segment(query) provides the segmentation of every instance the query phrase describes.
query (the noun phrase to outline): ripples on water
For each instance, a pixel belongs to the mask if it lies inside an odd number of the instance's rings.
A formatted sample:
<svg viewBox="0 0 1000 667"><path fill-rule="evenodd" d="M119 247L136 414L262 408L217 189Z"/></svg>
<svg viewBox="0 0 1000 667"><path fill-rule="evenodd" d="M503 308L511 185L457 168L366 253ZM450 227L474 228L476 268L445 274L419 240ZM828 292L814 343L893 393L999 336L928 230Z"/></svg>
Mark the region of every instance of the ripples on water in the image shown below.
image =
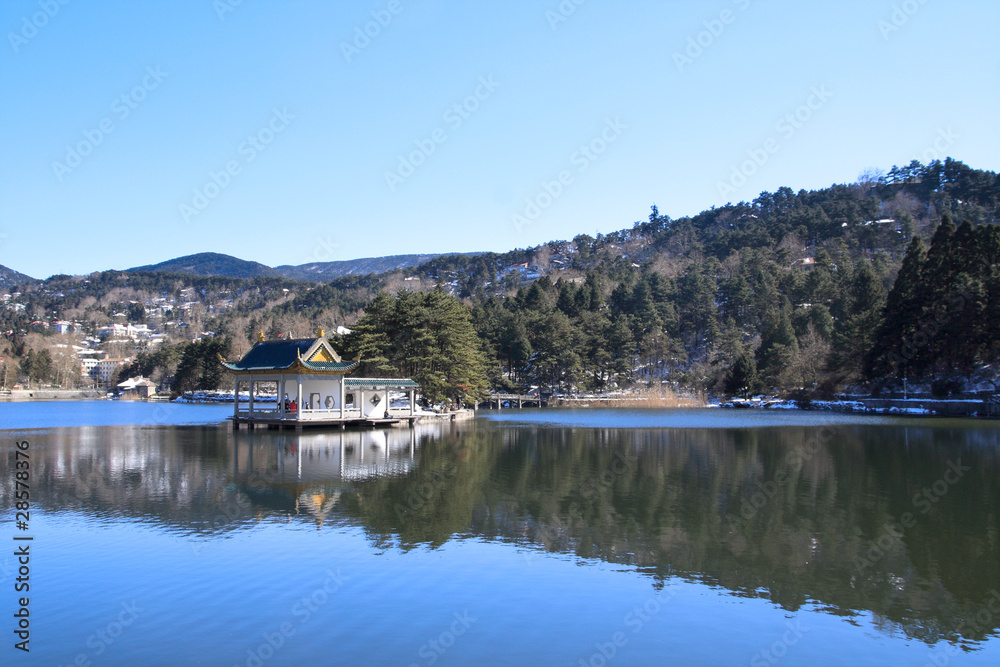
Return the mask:
<svg viewBox="0 0 1000 667"><path fill-rule="evenodd" d="M0 469L11 480L14 436L32 441L33 659L68 665L80 654L97 664L257 664L347 663L352 664L601 664L602 652L614 651L614 664L771 664L768 655L786 664L866 663L921 664L946 657L951 665L1000 663L1000 571L997 424L989 422L880 418L819 413L704 410L511 410L463 423L369 432L237 432L217 424L232 408L101 403L0 405L0 424L7 429ZM97 631L107 630L134 600L138 615L110 644ZM4 509L13 507L12 486L4 486ZM893 528L908 512L914 521L901 532ZM281 645L269 658L266 637ZM1 564L9 587L11 558Z"/></svg>

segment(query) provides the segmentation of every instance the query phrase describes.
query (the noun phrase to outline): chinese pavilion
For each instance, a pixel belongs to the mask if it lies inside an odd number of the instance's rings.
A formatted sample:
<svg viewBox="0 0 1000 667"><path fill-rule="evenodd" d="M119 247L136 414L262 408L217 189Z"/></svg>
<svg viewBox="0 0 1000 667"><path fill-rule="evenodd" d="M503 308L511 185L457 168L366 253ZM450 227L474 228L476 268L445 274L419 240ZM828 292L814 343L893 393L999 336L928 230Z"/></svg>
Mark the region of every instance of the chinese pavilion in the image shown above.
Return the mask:
<svg viewBox="0 0 1000 667"><path fill-rule="evenodd" d="M265 341L262 333L258 333L258 342L239 361L230 362L220 358L221 363L234 377L234 428L245 422L250 429L259 424L277 428L329 425L384 425L406 420L413 422L416 418L415 394L420 385L409 379L365 378L346 377L359 365L360 360L344 361L326 339L323 330L319 329L315 339ZM264 383L277 384L277 395L274 405L260 400L259 385ZM389 391L406 393L409 406L402 408L391 408ZM249 390L249 404L240 404L238 395L245 382Z"/></svg>

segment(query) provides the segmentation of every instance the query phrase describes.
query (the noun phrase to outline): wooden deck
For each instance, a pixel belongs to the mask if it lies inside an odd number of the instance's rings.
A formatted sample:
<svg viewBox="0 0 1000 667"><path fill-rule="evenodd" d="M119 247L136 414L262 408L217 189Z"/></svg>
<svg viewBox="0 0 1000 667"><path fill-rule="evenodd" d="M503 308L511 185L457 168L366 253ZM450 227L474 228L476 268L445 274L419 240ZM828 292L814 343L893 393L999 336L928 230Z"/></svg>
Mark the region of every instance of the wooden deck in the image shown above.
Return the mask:
<svg viewBox="0 0 1000 667"><path fill-rule="evenodd" d="M272 429L293 429L297 431L319 427L344 429L348 427L373 428L395 425L407 421L411 426L420 415L412 414L407 410L400 410L394 414L392 410L386 418L370 418L362 415L359 410L346 410L343 418L337 410L304 410L298 415L286 415L283 419L278 410L241 410L234 416L228 417L236 431L243 425L252 430L258 427Z"/></svg>
<svg viewBox="0 0 1000 667"><path fill-rule="evenodd" d="M417 417L376 419L356 418L348 418L308 419L302 420L290 418L237 418L229 417L228 419L233 422L234 429L238 430L241 425L245 425L251 430L257 428L280 429L292 429L299 431L309 428L323 427L328 428L333 427L343 429L349 427L374 428L394 425L406 421L412 425Z"/></svg>

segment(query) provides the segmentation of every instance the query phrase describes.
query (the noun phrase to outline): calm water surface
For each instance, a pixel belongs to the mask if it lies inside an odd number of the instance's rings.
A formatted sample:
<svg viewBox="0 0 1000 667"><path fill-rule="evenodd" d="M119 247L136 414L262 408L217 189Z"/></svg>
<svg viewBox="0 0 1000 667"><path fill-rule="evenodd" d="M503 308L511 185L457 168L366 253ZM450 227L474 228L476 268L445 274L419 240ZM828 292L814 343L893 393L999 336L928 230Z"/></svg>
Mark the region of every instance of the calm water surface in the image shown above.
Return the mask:
<svg viewBox="0 0 1000 667"><path fill-rule="evenodd" d="M858 417L822 413L701 410L510 410L462 423L365 432L232 432L222 421L232 407L93 402L0 404L1 552L2 664L91 665L509 664L622 665L679 664L805 664L1000 665L1000 425L996 422ZM15 438L31 442L31 655L13 649L16 563L13 553Z"/></svg>

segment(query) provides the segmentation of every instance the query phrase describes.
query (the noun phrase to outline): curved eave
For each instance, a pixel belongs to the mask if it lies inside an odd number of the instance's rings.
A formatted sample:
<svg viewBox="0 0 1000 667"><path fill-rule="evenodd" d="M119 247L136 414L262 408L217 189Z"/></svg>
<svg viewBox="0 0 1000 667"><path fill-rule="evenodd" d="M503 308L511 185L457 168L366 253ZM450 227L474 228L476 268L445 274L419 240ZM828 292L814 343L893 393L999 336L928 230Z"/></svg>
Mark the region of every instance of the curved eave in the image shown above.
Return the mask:
<svg viewBox="0 0 1000 667"><path fill-rule="evenodd" d="M262 367L242 367L235 363L221 361L222 365L232 373L245 375L254 374L291 374L298 373L342 375L356 369L360 362L356 361L327 364L323 363L317 364L300 359L285 367L276 367L272 366Z"/></svg>
<svg viewBox="0 0 1000 667"><path fill-rule="evenodd" d="M223 361L222 364L226 369L232 372L245 374L252 373L275 372L285 372L294 369L295 363L286 367L275 367L271 366L263 367L242 367L235 363Z"/></svg>
<svg viewBox="0 0 1000 667"><path fill-rule="evenodd" d="M298 367L314 372L336 374L345 374L357 368L360 362L356 361L348 362L326 362L316 363L303 360L299 360Z"/></svg>

